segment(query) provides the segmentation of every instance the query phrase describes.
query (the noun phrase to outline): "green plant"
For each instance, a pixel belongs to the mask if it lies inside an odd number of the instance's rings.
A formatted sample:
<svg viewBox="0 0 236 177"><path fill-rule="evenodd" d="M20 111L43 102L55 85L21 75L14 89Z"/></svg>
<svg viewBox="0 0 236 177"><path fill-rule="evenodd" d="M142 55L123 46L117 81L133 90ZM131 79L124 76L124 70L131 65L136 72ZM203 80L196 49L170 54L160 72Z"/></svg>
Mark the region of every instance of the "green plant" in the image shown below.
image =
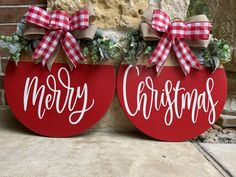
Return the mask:
<svg viewBox="0 0 236 177"><path fill-rule="evenodd" d="M230 46L225 40L221 39L212 38L208 47L208 48L203 50L203 56L205 59L205 65L212 68L214 71L220 64L220 63L224 64L230 61L231 61L231 54L232 52Z"/></svg>
<svg viewBox="0 0 236 177"><path fill-rule="evenodd" d="M0 49L4 50L4 51L8 52L9 56L17 63L20 59L21 53L23 50L28 50L29 48L29 41L26 40L23 36L23 32L25 25L25 20L23 19L17 24L17 28L16 32L9 36L3 36L5 35L0 36Z"/></svg>
<svg viewBox="0 0 236 177"><path fill-rule="evenodd" d="M123 54L124 62L127 64L131 64L135 65L138 57L141 53L145 53L143 54L149 57L152 52L154 48L156 42L150 42L144 41L142 37L140 36L139 31L134 30L130 30L119 42L123 49Z"/></svg>
<svg viewBox="0 0 236 177"><path fill-rule="evenodd" d="M131 64L135 65L138 57L142 54L149 57L154 49L158 41L149 42L151 41L145 41L140 35L139 31L135 30L131 30L118 42L114 39L105 37L104 34L105 32L101 30L98 30L95 37L92 41L82 41L83 55L86 57L91 57L92 63L96 64L109 59L116 60L122 56L126 64ZM215 70L221 63L223 64L229 62L231 59L231 49L228 43L224 40L220 39L212 38L209 45L207 49L200 50L196 49L192 49L198 59L200 63ZM17 62L20 60L21 51L25 50L28 52L32 52L38 44L39 40L27 40L23 37L23 33L25 25L24 19L23 18L17 26L17 31L13 34L9 36L0 36L0 49L6 50L14 61Z"/></svg>
<svg viewBox="0 0 236 177"><path fill-rule="evenodd" d="M21 51L23 50L27 50L28 46L28 42L22 37L15 33L9 36L0 36L0 49L4 50L8 52L10 57L16 62L18 62L20 59Z"/></svg>
<svg viewBox="0 0 236 177"><path fill-rule="evenodd" d="M200 63L205 66L210 67L214 70L222 63L223 64L229 62L231 59L231 51L230 46L225 40L221 39L212 38L209 45L207 49L205 49L201 50L192 48L192 50L197 57ZM125 63L135 65L137 57L142 53L148 57L149 57L157 43L156 41L152 42L150 42L144 41L142 37L140 36L138 31L132 31L128 32L124 38L122 38L120 42L122 45L123 50L124 54L123 58Z"/></svg>
<svg viewBox="0 0 236 177"><path fill-rule="evenodd" d="M100 63L105 60L112 59L117 59L120 55L120 49L116 44L116 43L109 38L108 38L104 36L97 35L94 40L90 41L83 41L83 46L87 46L83 48L83 55L86 57L91 56L91 62L95 64Z"/></svg>
<svg viewBox="0 0 236 177"><path fill-rule="evenodd" d="M206 4L205 0L190 0L190 4L188 10L187 16L189 17L201 14L206 14L209 19L212 19L212 17L209 11L209 9L207 3Z"/></svg>

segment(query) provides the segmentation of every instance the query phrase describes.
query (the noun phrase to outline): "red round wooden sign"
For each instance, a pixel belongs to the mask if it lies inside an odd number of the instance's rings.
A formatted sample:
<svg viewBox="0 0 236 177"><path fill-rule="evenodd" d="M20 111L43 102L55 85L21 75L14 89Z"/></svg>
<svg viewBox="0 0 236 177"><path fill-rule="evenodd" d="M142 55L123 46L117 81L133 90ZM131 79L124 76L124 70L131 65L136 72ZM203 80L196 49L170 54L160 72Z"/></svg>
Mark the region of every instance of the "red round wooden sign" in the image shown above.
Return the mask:
<svg viewBox="0 0 236 177"><path fill-rule="evenodd" d="M34 132L41 135L51 137L68 137L77 135L91 127L100 120L110 105L114 95L115 89L115 81L116 79L114 67L111 65L79 65L71 72L67 64L63 64L55 63L50 72L39 64L37 65L31 62L20 62L16 68L15 63L10 61L7 67L5 79L5 83L6 97L9 105L16 118L25 126Z"/></svg>
<svg viewBox="0 0 236 177"><path fill-rule="evenodd" d="M192 69L190 74L186 77L179 66L165 66L158 77L154 67L148 69L142 65L135 66L121 65L118 72L117 83L117 87L118 95L122 109L133 124L141 131L149 136L159 140L170 141L182 141L194 138L198 136L210 128L212 124L216 122L222 111L227 97L227 81L225 71L223 68L219 68L213 74L209 69L205 68L200 71Z"/></svg>

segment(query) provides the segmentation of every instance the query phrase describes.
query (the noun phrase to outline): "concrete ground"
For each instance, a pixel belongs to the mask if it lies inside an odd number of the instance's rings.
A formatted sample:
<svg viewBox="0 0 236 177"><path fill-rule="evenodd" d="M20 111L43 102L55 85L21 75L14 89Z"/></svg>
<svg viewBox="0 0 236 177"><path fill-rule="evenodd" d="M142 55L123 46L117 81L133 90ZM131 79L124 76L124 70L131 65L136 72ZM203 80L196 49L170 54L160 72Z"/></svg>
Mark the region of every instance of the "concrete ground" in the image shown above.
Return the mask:
<svg viewBox="0 0 236 177"><path fill-rule="evenodd" d="M212 144L206 143L208 144L200 144L200 145L208 154L210 156L214 159L214 161L218 163L218 165L222 167L230 176L236 176L236 144Z"/></svg>
<svg viewBox="0 0 236 177"><path fill-rule="evenodd" d="M174 143L155 141L140 133L134 132L121 132L113 131L93 130L73 138L64 139L44 138L31 133L22 126L13 118L6 115L0 111L0 177L91 177L95 176L98 177L154 177L207 177L236 176L236 165L235 161L236 149L236 145L231 145L195 144L190 142Z"/></svg>

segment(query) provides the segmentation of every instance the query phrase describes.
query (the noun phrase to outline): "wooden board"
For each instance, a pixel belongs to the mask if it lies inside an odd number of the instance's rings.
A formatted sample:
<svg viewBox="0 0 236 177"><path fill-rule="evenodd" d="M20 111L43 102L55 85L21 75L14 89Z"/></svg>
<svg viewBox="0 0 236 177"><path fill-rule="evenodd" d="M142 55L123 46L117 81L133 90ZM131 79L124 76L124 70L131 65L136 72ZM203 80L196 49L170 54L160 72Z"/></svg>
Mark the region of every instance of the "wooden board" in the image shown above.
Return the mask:
<svg viewBox="0 0 236 177"><path fill-rule="evenodd" d="M6 97L9 105L16 118L27 128L40 135L51 137L68 137L80 134L82 132L90 128L101 119L111 103L114 95L116 78L113 65L78 65L76 69L71 72L67 64L65 63L55 63L50 72L40 64L35 64L28 61L20 61L18 67L16 67L14 62L10 61L7 67L4 83L6 92Z"/></svg>
<svg viewBox="0 0 236 177"><path fill-rule="evenodd" d="M119 69L117 79L117 86L118 96L123 110L131 122L141 131L149 136L159 140L170 141L182 141L191 139L196 137L210 128L212 124L216 122L222 111L226 100L227 92L227 81L225 72L223 67L219 68L213 74L209 69L205 68L200 71L193 69L189 75L185 76L179 66L175 64L171 65L172 61L169 61L167 66L162 69L161 74L157 76L154 67L147 69L144 65L130 66L122 64Z"/></svg>

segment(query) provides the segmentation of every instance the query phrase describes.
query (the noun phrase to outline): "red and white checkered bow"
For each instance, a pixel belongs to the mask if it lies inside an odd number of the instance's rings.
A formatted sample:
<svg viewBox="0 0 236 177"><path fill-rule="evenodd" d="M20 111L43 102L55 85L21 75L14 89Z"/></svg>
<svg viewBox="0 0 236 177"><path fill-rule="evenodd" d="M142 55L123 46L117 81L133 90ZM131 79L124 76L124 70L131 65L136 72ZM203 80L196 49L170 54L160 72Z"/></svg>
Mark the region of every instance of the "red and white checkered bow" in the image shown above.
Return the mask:
<svg viewBox="0 0 236 177"><path fill-rule="evenodd" d="M63 49L68 57L72 63L75 68L77 63L84 60L79 44L70 32L71 31L79 29L80 30L88 28L89 24L89 14L88 10L81 10L75 13L74 15L70 16L64 11L56 10L50 13L40 8L35 6L31 6L28 11L25 18L27 22L47 29L45 34L37 47L34 52L32 57L35 59L41 59L44 66L47 62L53 55L58 46L60 40Z"/></svg>
<svg viewBox="0 0 236 177"><path fill-rule="evenodd" d="M200 69L202 68L198 61L196 57L191 50L184 40L185 38L194 39L208 40L211 32L212 26L210 22L205 22L201 21L197 22L185 23L181 21L175 21L171 22L170 17L164 12L160 10L154 10L152 20L152 28L159 32L163 33L162 37L159 43L149 59L147 65L155 64L158 75L166 61L172 47L174 51L180 65L185 75L189 73L192 67L196 69Z"/></svg>

